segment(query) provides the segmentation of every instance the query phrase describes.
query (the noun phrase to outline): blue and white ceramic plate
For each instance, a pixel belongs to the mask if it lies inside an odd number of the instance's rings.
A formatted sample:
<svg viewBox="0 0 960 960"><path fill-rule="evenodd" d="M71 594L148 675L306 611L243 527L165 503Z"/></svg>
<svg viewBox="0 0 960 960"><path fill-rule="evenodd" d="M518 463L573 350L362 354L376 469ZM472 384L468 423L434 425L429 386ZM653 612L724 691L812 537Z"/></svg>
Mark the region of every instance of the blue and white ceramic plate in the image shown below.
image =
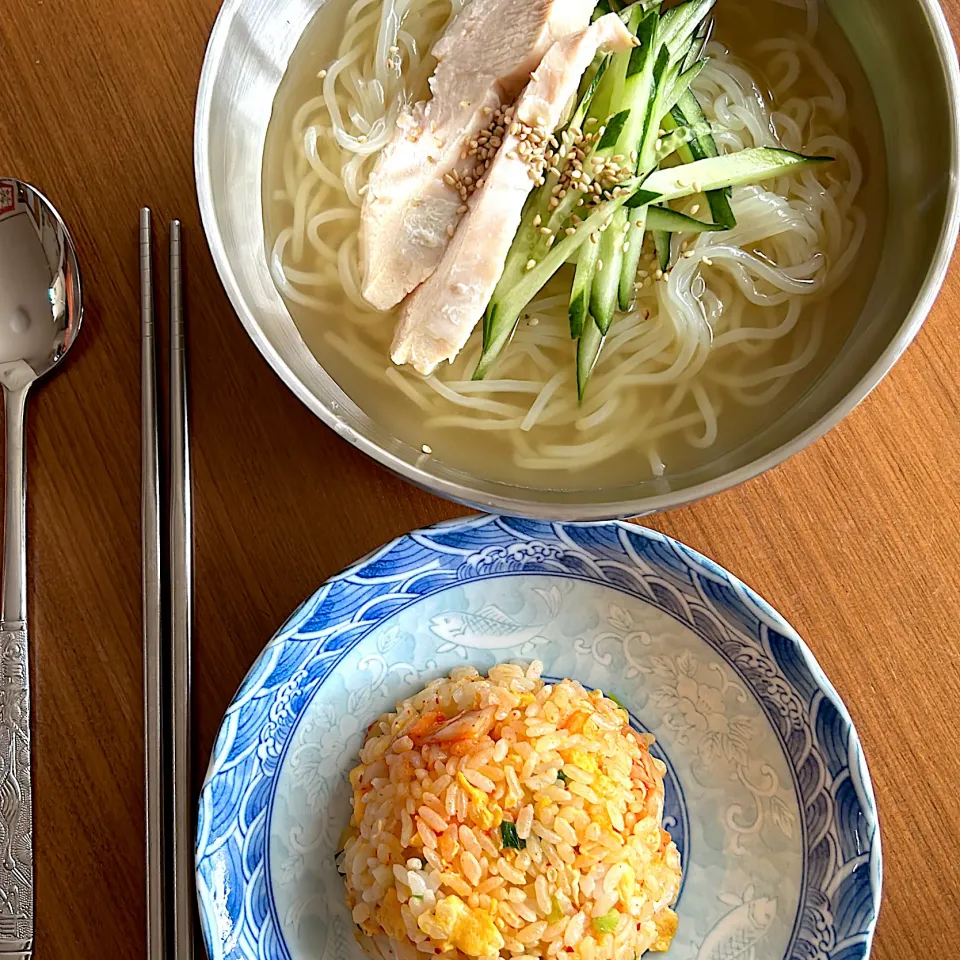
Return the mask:
<svg viewBox="0 0 960 960"><path fill-rule="evenodd" d="M855 960L868 956L881 892L880 840L870 779L850 716L807 648L788 624L746 585L698 553L657 533L627 523L561 524L482 516L401 537L327 583L293 615L253 666L220 729L200 805L197 848L197 882L204 934L211 960L362 960L333 859L349 813L348 770L355 764L367 725L396 702L459 664L470 663L482 671L505 659L541 659L547 676L570 677L618 696L638 727L656 734L656 749L668 765L666 818L682 854L685 877L678 905L680 927L669 954L679 960Z"/></svg>

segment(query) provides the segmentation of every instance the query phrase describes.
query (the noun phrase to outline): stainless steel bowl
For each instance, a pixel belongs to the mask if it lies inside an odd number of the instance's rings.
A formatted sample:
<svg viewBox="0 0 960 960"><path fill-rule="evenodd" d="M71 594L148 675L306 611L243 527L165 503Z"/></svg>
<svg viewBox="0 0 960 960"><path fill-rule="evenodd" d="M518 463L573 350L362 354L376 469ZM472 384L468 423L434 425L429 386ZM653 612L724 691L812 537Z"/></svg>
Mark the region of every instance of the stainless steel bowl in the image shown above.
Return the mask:
<svg viewBox="0 0 960 960"><path fill-rule="evenodd" d="M673 482L647 481L626 489L560 492L512 486L474 478L422 457L421 451L397 440L363 413L324 371L304 344L270 277L265 251L261 188L263 148L274 99L290 57L304 29L325 0L226 0L213 29L200 81L195 127L195 168L199 201L210 248L225 288L250 337L289 388L332 429L385 466L434 493L482 509L558 519L596 519L637 515L668 509L721 491L775 466L825 433L869 394L913 340L930 309L946 273L958 229L960 72L949 28L936 0L825 0L858 55L873 88L883 121L889 180L889 206L885 241L876 284L850 338L836 359L804 399L748 443Z"/></svg>

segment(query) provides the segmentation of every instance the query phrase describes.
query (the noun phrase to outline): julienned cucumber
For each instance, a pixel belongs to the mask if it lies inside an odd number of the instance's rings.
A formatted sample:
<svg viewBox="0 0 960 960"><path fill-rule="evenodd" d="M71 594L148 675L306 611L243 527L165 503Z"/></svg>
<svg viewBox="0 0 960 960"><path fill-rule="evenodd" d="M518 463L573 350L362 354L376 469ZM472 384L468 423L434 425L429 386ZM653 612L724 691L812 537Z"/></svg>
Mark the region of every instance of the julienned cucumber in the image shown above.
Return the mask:
<svg viewBox="0 0 960 960"><path fill-rule="evenodd" d="M587 323L578 343L577 352L577 372L578 400L582 403L586 387L598 358L605 339L604 335L592 318L588 318Z"/></svg>
<svg viewBox="0 0 960 960"><path fill-rule="evenodd" d="M666 207L652 206L647 209L647 217L646 228L653 231L661 231L673 233L690 233L717 232L727 229L723 224L705 222Z"/></svg>
<svg viewBox="0 0 960 960"><path fill-rule="evenodd" d="M680 128L685 126L700 127L707 124L706 118L693 90L687 90L680 98L668 117L664 121L664 126L668 128L675 125ZM678 154L685 163L718 156L719 152L711 132L706 131L693 138L685 145L678 148ZM732 191L728 188L722 191L711 191L706 195L714 221L725 225L732 229L736 224L736 219L728 202Z"/></svg>
<svg viewBox="0 0 960 960"><path fill-rule="evenodd" d="M737 153L697 161L693 163L655 171L643 183L643 193L659 194L663 202L705 192L734 186L759 183L783 174L798 167L816 165L834 161L832 157L809 157L779 148L761 147L746 149ZM643 196L633 196L626 202L628 209L644 204Z"/></svg>
<svg viewBox="0 0 960 960"><path fill-rule="evenodd" d="M482 379L486 374L512 336L518 319L524 308L574 251L616 211L622 207L628 199L638 199L644 205L660 200L657 196L639 188L639 182L635 179L621 185L636 192L631 195L624 195L599 203L587 219L578 226L574 234L564 237L552 246L543 259L518 279L502 277L488 305L484 320L484 350L473 379Z"/></svg>
<svg viewBox="0 0 960 960"><path fill-rule="evenodd" d="M655 249L658 265L661 271L665 272L669 269L671 257L671 233L661 230L652 230Z"/></svg>
<svg viewBox="0 0 960 960"><path fill-rule="evenodd" d="M574 278L572 286L568 312L569 318L571 337L575 339L581 335L589 319L591 294L599 251L598 243L587 242L580 245Z"/></svg>

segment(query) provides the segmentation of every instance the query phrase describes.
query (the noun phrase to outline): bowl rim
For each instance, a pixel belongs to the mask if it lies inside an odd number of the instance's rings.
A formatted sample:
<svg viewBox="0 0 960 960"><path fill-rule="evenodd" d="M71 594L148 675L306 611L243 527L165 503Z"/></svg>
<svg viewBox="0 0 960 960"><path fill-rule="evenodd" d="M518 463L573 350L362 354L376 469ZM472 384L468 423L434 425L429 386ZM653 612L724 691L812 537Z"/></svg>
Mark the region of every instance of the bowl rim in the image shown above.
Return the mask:
<svg viewBox="0 0 960 960"><path fill-rule="evenodd" d="M197 95L194 130L194 162L197 198L208 246L224 289L248 335L272 369L300 401L327 426L373 460L417 486L451 501L485 511L544 519L593 521L647 515L682 506L727 490L767 472L821 438L855 408L878 386L916 337L938 297L950 265L960 225L960 61L940 0L915 0L925 15L940 58L949 109L950 161L945 213L933 255L918 293L892 341L853 388L822 417L791 440L745 465L690 487L651 496L617 501L589 502L589 490L574 492L586 499L576 502L540 502L523 495L539 488L501 484L509 494L480 490L468 483L443 478L388 451L358 431L308 389L266 337L242 294L225 249L213 199L212 176L209 161L209 117L216 77L232 19L246 0L224 0L212 29L203 61Z"/></svg>

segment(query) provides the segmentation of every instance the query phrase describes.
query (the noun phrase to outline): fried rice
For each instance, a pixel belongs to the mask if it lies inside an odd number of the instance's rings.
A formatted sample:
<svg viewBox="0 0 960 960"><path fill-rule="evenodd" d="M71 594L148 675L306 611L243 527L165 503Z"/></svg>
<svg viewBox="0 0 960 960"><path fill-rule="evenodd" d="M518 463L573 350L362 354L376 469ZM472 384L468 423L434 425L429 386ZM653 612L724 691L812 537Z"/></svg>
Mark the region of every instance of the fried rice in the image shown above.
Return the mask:
<svg viewBox="0 0 960 960"><path fill-rule="evenodd" d="M651 739L633 732L626 712L612 700L570 679L549 685L540 678L541 663L499 664L484 677L471 667L457 668L370 725L359 764L351 773L353 814L346 832L339 864L360 943L378 960L416 960L426 954L442 958L632 960L648 949L666 950L677 926L671 908L680 887L680 860L676 846L662 826L665 766L648 752Z"/></svg>

